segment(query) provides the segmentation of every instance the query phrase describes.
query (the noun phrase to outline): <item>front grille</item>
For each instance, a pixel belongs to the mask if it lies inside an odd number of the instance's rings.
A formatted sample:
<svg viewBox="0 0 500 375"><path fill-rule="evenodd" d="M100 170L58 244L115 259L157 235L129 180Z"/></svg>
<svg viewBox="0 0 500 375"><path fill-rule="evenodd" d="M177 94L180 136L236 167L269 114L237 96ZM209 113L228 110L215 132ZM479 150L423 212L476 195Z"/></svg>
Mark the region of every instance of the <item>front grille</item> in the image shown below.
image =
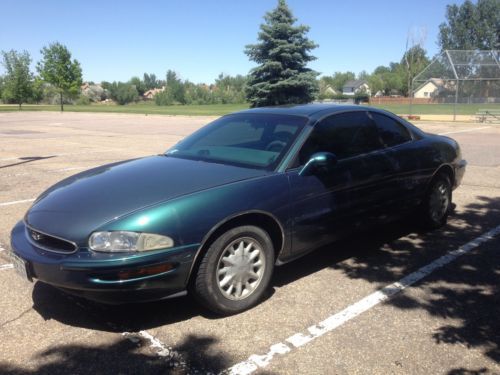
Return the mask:
<svg viewBox="0 0 500 375"><path fill-rule="evenodd" d="M77 249L77 245L71 242L39 231L31 228L27 226L27 235L31 242L36 246L45 250L58 253L67 253L67 254L75 252Z"/></svg>

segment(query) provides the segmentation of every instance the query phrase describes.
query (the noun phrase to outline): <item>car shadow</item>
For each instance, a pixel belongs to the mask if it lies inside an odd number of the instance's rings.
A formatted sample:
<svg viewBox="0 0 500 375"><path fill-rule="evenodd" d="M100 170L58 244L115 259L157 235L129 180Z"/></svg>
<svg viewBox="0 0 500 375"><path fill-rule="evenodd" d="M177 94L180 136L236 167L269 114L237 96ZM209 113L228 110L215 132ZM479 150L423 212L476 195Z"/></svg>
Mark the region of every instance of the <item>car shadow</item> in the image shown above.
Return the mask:
<svg viewBox="0 0 500 375"><path fill-rule="evenodd" d="M347 278L368 280L379 288L396 281L497 226L500 221L500 198L477 197L475 201L450 216L449 224L442 229L431 231L418 231L413 217L369 230L317 250L301 258L300 262L292 262L276 269L267 298L272 297L273 289L281 287L326 268L331 268L343 273ZM435 272L418 283L418 287L426 288L428 295L424 300L412 298L409 293L403 292L385 302L401 310L423 309L433 316L453 319L454 323L444 324L433 331L432 338L437 344L455 344L475 348L483 352L486 357L495 362L500 363L500 265L500 253L488 247L488 243L481 246L481 256L466 255L445 267L459 267L449 272ZM33 293L34 309L46 319L54 319L69 325L113 332L138 331L187 320L199 315L211 319L220 319L203 309L189 297L151 303L116 306L103 305L67 295L48 285L36 283ZM467 373L473 369L456 368L448 370L449 374Z"/></svg>
<svg viewBox="0 0 500 375"><path fill-rule="evenodd" d="M184 321L199 315L210 320L215 320L225 318L206 309L200 305L189 295L172 299L142 303L134 303L118 305L107 305L68 294L54 287L42 282L35 282L32 295L33 303L33 308L45 320L53 319L67 325L77 327L110 332L136 332ZM274 289L270 287L263 297L263 301L271 298L274 293Z"/></svg>
<svg viewBox="0 0 500 375"><path fill-rule="evenodd" d="M190 334L175 346L159 355L150 349L150 342L140 337L136 337L132 340L121 336L106 343L98 345L70 344L62 344L53 346L36 354L30 361L34 361L36 365L28 364L24 367L16 365L0 360L0 374L21 375L112 374L209 374L219 373L231 366L234 362L230 354L215 350L213 346L217 343L217 339L209 336L201 336ZM272 374L269 372L259 372L263 374Z"/></svg>

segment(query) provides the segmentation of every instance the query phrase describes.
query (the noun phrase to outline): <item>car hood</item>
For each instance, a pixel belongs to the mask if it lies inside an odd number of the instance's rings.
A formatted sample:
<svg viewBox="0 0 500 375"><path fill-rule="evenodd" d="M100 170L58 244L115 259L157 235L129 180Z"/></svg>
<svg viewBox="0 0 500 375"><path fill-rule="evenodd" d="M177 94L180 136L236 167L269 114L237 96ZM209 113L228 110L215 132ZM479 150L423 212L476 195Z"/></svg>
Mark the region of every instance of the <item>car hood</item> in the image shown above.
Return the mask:
<svg viewBox="0 0 500 375"><path fill-rule="evenodd" d="M25 220L27 224L40 231L80 243L85 242L91 232L105 223L142 208L189 194L234 182L261 176L269 172L261 170L169 157L160 155L107 165L86 171L68 178L51 187L38 198L26 214Z"/></svg>

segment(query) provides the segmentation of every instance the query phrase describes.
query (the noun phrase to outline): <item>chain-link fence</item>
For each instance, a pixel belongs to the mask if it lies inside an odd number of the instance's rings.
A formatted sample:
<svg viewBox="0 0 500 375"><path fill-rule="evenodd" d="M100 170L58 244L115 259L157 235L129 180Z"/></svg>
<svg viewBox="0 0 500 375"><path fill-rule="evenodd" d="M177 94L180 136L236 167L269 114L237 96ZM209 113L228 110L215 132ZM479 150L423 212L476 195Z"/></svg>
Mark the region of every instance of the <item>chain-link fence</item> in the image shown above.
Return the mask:
<svg viewBox="0 0 500 375"><path fill-rule="evenodd" d="M412 79L410 103L410 115L414 104L448 104L453 105L453 119L456 119L457 111L460 106L484 104L485 107L500 109L500 51L496 50L481 51L467 50L445 50L440 54L421 72Z"/></svg>

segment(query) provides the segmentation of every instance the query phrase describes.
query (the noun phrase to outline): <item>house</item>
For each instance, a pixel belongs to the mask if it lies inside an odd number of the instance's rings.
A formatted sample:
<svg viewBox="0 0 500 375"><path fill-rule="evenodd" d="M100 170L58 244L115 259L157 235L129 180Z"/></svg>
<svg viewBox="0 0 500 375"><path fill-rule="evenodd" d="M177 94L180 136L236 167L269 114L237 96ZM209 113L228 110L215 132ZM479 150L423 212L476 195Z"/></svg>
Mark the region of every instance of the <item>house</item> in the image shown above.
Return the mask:
<svg viewBox="0 0 500 375"><path fill-rule="evenodd" d="M147 91L143 94L143 98L146 99L153 99L156 94L165 90L165 87L161 87L163 88L157 88L151 89Z"/></svg>
<svg viewBox="0 0 500 375"><path fill-rule="evenodd" d="M438 93L446 87L442 79L435 78L431 78L426 81L420 86L414 90L414 95L413 93L414 98L431 98L437 96Z"/></svg>
<svg viewBox="0 0 500 375"><path fill-rule="evenodd" d="M338 94L336 90L330 85L327 85L325 88L324 93L329 96L334 96Z"/></svg>
<svg viewBox="0 0 500 375"><path fill-rule="evenodd" d="M359 94L365 93L369 95L370 96L371 94L369 86L367 82L368 81L362 80L348 80L343 87L343 91L342 93L343 95L352 96Z"/></svg>

